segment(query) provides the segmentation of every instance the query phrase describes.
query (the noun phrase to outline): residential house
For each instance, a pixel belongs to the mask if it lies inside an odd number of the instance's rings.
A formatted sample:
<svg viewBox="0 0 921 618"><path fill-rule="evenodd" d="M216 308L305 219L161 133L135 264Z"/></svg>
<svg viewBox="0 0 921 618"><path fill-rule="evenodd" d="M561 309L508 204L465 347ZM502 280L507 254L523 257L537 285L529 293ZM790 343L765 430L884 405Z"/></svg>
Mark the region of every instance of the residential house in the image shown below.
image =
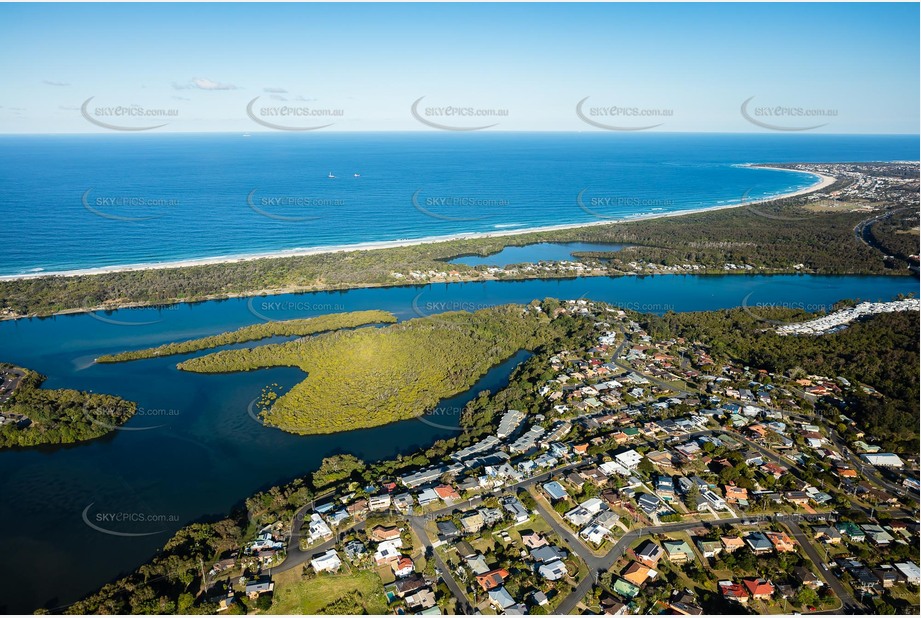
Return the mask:
<svg viewBox="0 0 921 618"><path fill-rule="evenodd" d="M887 546L894 541L894 537L880 526L875 524L863 524L861 527L870 543L883 547Z"/></svg>
<svg viewBox="0 0 921 618"><path fill-rule="evenodd" d="M731 484L724 486L724 498L727 503L732 504L739 504L748 505L748 489Z"/></svg>
<svg viewBox="0 0 921 618"><path fill-rule="evenodd" d="M353 517L358 517L368 512L369 508L369 502L367 499L361 498L350 504L345 508L348 514Z"/></svg>
<svg viewBox="0 0 921 618"><path fill-rule="evenodd" d="M603 526L596 523L593 523L581 530L579 534L580 538L594 545L599 546L603 543L606 538L610 535L611 531Z"/></svg>
<svg viewBox="0 0 921 618"><path fill-rule="evenodd" d="M397 578L403 578L411 575L414 571L414 564L411 558L402 555L399 559L391 563L391 567L394 574Z"/></svg>
<svg viewBox="0 0 921 618"><path fill-rule="evenodd" d="M366 554L367 549L363 543L357 540L351 540L345 544L344 548L347 558L354 563L356 561Z"/></svg>
<svg viewBox="0 0 921 618"><path fill-rule="evenodd" d="M437 502L440 500L439 495L431 488L426 488L419 492L416 499L420 507L424 507Z"/></svg>
<svg viewBox="0 0 921 618"><path fill-rule="evenodd" d="M683 564L694 561L695 557L693 550L685 540L663 540L662 546L669 561L678 564Z"/></svg>
<svg viewBox="0 0 921 618"><path fill-rule="evenodd" d="M374 557L375 563L379 566L390 563L399 559L401 555L399 548L394 541L385 541L378 544Z"/></svg>
<svg viewBox="0 0 921 618"><path fill-rule="evenodd" d="M424 588L407 595L404 599L408 607L412 609L424 609L435 608L437 602L434 592L429 588Z"/></svg>
<svg viewBox="0 0 921 618"><path fill-rule="evenodd" d="M744 537L744 541L755 555L762 555L772 552L773 546L771 542L765 534L756 531L748 534Z"/></svg>
<svg viewBox="0 0 921 618"><path fill-rule="evenodd" d="M640 592L640 588L634 584L622 578L617 578L613 586L613 591L622 597L625 598L631 599L637 596Z"/></svg>
<svg viewBox="0 0 921 618"><path fill-rule="evenodd" d="M835 524L835 528L843 535L849 538L853 542L865 542L866 536L863 530L853 522L847 521L842 521Z"/></svg>
<svg viewBox="0 0 921 618"><path fill-rule="evenodd" d="M454 523L453 521L449 520L437 521L436 526L439 540L444 541L450 541L460 536L461 532Z"/></svg>
<svg viewBox="0 0 921 618"><path fill-rule="evenodd" d="M488 572L491 570L486 561L484 556L478 554L466 560L467 565L474 575L480 575Z"/></svg>
<svg viewBox="0 0 921 618"><path fill-rule="evenodd" d="M464 532L468 534L476 534L484 527L485 523L483 516L478 512L471 512L460 517L460 522Z"/></svg>
<svg viewBox="0 0 921 618"><path fill-rule="evenodd" d="M660 507L661 502L657 496L646 493L642 493L636 499L638 507L648 515L652 515L653 513L657 512Z"/></svg>
<svg viewBox="0 0 921 618"><path fill-rule="evenodd" d="M391 506L392 500L390 493L373 496L369 499L368 504L371 511L380 511L388 509Z"/></svg>
<svg viewBox="0 0 921 618"><path fill-rule="evenodd" d="M704 558L715 558L723 551L723 547L720 541L703 539L696 540L696 544L701 553Z"/></svg>
<svg viewBox="0 0 921 618"><path fill-rule="evenodd" d="M461 497L455 489L449 485L443 485L435 486L434 490L440 499L449 505L461 500Z"/></svg>
<svg viewBox="0 0 921 618"><path fill-rule="evenodd" d="M825 583L815 575L809 567L802 566L798 566L793 569L793 575L796 580L802 585L813 589L817 589Z"/></svg>
<svg viewBox="0 0 921 618"><path fill-rule="evenodd" d="M308 522L308 542L313 543L321 539L327 539L332 537L333 533L329 526L325 522L318 513L312 513L309 521Z"/></svg>
<svg viewBox="0 0 921 618"><path fill-rule="evenodd" d="M539 575L549 581L556 581L568 575L567 566L560 560L556 560L549 563L540 564L537 569Z"/></svg>
<svg viewBox="0 0 921 618"><path fill-rule="evenodd" d="M718 585L720 592L724 599L737 602L744 605L748 604L749 594L747 588L741 584L737 584L730 581L720 581Z"/></svg>
<svg viewBox="0 0 921 618"><path fill-rule="evenodd" d="M642 459L642 456L633 449L628 450L615 455L614 458L620 465L629 470L635 470Z"/></svg>
<svg viewBox="0 0 921 618"><path fill-rule="evenodd" d="M638 562L633 561L629 566L620 576L634 585L642 587L648 581L656 580L658 572Z"/></svg>
<svg viewBox="0 0 921 618"><path fill-rule="evenodd" d="M788 491L784 493L784 498L787 502L796 506L806 506L809 502L809 496L803 491Z"/></svg>
<svg viewBox="0 0 921 618"><path fill-rule="evenodd" d="M769 581L760 578L758 579L743 579L742 582L749 594L751 598L758 600L770 600L774 593L774 585Z"/></svg>
<svg viewBox="0 0 921 618"><path fill-rule="evenodd" d="M340 568L342 563L337 553L333 548L324 553L311 559L311 565L316 573L327 572L335 572Z"/></svg>
<svg viewBox="0 0 921 618"><path fill-rule="evenodd" d="M542 485L542 489L553 502L565 499L569 497L569 495L565 488L557 481L552 481Z"/></svg>
<svg viewBox="0 0 921 618"><path fill-rule="evenodd" d="M478 553L469 542L461 540L455 544L455 548L461 558L468 559L474 557Z"/></svg>
<svg viewBox="0 0 921 618"><path fill-rule="evenodd" d="M414 505L414 500L411 494L405 492L392 496L392 502L393 506L403 513L408 513Z"/></svg>
<svg viewBox="0 0 921 618"><path fill-rule="evenodd" d="M881 565L878 567L871 570L877 578L884 589L892 588L900 578L898 572L890 565Z"/></svg>
<svg viewBox="0 0 921 618"><path fill-rule="evenodd" d="M508 511L512 516L516 523L523 523L529 521L530 515L528 511L518 498L514 497L509 497L504 500L502 504L506 511Z"/></svg>
<svg viewBox="0 0 921 618"><path fill-rule="evenodd" d="M637 560L650 567L655 567L664 554L664 552L660 546L650 540L646 540L635 549L634 553Z"/></svg>
<svg viewBox="0 0 921 618"><path fill-rule="evenodd" d="M368 536L370 540L374 542L391 541L397 542L401 537L401 533L399 528L395 526L385 527L387 526L377 525L371 531ZM400 540L396 547L402 547L402 543Z"/></svg>
<svg viewBox="0 0 921 618"><path fill-rule="evenodd" d="M842 542L843 538L840 532L832 526L823 525L821 526L817 526L813 528L814 538L824 543L831 545L837 545Z"/></svg>
<svg viewBox="0 0 921 618"><path fill-rule="evenodd" d="M247 597L251 599L256 599L261 595L273 592L274 588L274 582L272 582L270 577L260 577L259 579L250 581L246 583L244 591Z"/></svg>
<svg viewBox="0 0 921 618"><path fill-rule="evenodd" d="M546 539L539 533L532 531L522 531L520 535L523 544L530 549L536 549L548 545Z"/></svg>
<svg viewBox="0 0 921 618"><path fill-rule="evenodd" d="M509 576L509 572L505 569L495 569L476 576L476 581L485 592L502 586L504 582Z"/></svg>
<svg viewBox="0 0 921 618"><path fill-rule="evenodd" d="M517 604L516 602L511 596L504 587L499 587L489 591L488 590L489 602L499 610L505 610Z"/></svg>
<svg viewBox="0 0 921 618"><path fill-rule="evenodd" d="M585 483L585 479L578 474L573 472L566 475L566 480L577 492L581 491Z"/></svg>
<svg viewBox="0 0 921 618"><path fill-rule="evenodd" d="M896 570L904 577L907 583L917 586L921 583L921 572L919 569L918 565L912 562L900 562L893 565Z"/></svg>
<svg viewBox="0 0 921 618"><path fill-rule="evenodd" d="M764 533L773 545L776 552L779 553L796 552L796 545L792 538L784 532L779 532L769 531Z"/></svg>
<svg viewBox="0 0 921 618"><path fill-rule="evenodd" d="M662 500L670 502L675 499L675 489L671 476L659 475L656 481L656 495Z"/></svg>
<svg viewBox="0 0 921 618"><path fill-rule="evenodd" d="M530 550L530 555L533 561L543 564L565 560L567 556L566 552L552 545L548 545Z"/></svg>

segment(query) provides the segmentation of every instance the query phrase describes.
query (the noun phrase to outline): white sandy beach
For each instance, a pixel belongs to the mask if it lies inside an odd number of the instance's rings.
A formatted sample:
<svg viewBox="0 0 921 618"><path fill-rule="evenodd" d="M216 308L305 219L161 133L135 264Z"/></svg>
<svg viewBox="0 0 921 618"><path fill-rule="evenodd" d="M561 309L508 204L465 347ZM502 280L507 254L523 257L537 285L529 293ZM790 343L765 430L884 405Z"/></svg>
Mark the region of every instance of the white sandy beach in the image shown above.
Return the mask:
<svg viewBox="0 0 921 618"><path fill-rule="evenodd" d="M799 196L822 190L835 182L836 178L815 172L763 166L755 164L745 164L744 167L811 174L818 179L814 184L799 190L762 199L733 204L720 205L663 213L644 214L622 219L557 225L490 232L476 232L391 241L380 241L340 245L312 247L256 254L225 256L130 265L122 265L54 272L40 272L0 276L0 281L31 279L54 276L71 277L110 273L179 268L226 263L235 263L263 259L306 256L328 253L394 248L458 240L501 237L605 225L614 225L643 220L680 216L746 206Z"/></svg>

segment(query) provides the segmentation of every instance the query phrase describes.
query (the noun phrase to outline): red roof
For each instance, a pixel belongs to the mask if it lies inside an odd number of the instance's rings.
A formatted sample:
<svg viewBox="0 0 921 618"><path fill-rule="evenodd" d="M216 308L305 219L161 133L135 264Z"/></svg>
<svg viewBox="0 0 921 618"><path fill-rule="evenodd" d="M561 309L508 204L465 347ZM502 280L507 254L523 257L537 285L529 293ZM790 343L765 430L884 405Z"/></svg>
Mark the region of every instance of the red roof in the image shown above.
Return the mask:
<svg viewBox="0 0 921 618"><path fill-rule="evenodd" d="M720 583L719 585L721 594L727 598L738 598L743 599L748 597L749 595L745 588L742 585L734 583Z"/></svg>
<svg viewBox="0 0 921 618"><path fill-rule="evenodd" d="M762 579L744 579L743 583L747 589L748 589L752 596L760 596L764 595L769 596L774 594L774 587L772 583Z"/></svg>
<svg viewBox="0 0 921 618"><path fill-rule="evenodd" d="M509 572L504 569L497 569L480 575L476 576L477 583L486 591L491 590L500 586L504 583L505 578L509 577Z"/></svg>
<svg viewBox="0 0 921 618"><path fill-rule="evenodd" d="M411 558L404 556L397 561L393 563L392 567L395 572L403 570L408 568L411 569L415 566Z"/></svg>
<svg viewBox="0 0 921 618"><path fill-rule="evenodd" d="M440 485L442 486L435 487L434 490L437 495L442 498L456 498L454 499L461 498L454 488L448 485Z"/></svg>

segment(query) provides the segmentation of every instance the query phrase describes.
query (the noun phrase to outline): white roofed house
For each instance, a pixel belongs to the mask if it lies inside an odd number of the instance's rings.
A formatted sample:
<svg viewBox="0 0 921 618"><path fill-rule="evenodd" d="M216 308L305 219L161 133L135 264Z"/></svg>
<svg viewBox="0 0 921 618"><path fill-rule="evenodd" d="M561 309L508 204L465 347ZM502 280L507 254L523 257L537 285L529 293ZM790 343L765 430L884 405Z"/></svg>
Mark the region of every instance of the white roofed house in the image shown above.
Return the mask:
<svg viewBox="0 0 921 618"><path fill-rule="evenodd" d="M610 530L598 524L591 524L580 531L579 536L583 539L599 547L610 534Z"/></svg>
<svg viewBox="0 0 921 618"><path fill-rule="evenodd" d="M549 581L556 581L568 575L566 564L559 560L552 561L554 562L542 564L537 567L538 574L545 579Z"/></svg>
<svg viewBox="0 0 921 618"><path fill-rule="evenodd" d="M380 494L369 498L369 507L371 511L385 510L391 506L391 498L390 494Z"/></svg>
<svg viewBox="0 0 921 618"><path fill-rule="evenodd" d="M336 551L331 549L326 552L315 557L311 561L311 566L317 573L324 572L335 572L340 568L342 563Z"/></svg>
<svg viewBox="0 0 921 618"><path fill-rule="evenodd" d="M642 460L642 455L632 449L626 451L615 455L614 458L618 463L628 470L632 470L636 468Z"/></svg>
<svg viewBox="0 0 921 618"><path fill-rule="evenodd" d="M597 498L592 498L583 502L573 509L564 514L564 518L575 526L584 526L590 522L594 516L600 512L604 506L603 501Z"/></svg>
<svg viewBox="0 0 921 618"><path fill-rule="evenodd" d="M374 556L375 562L378 565L388 564L400 558L401 554L399 547L392 541L385 541L378 544L376 552Z"/></svg>
<svg viewBox="0 0 921 618"><path fill-rule="evenodd" d="M879 467L887 467L900 468L904 467L904 462L897 455L890 453L867 453L860 455L861 459L870 464Z"/></svg>
<svg viewBox="0 0 921 618"><path fill-rule="evenodd" d="M331 538L333 533L329 526L324 522L320 515L316 513L312 513L308 525L308 542L312 543L318 540Z"/></svg>

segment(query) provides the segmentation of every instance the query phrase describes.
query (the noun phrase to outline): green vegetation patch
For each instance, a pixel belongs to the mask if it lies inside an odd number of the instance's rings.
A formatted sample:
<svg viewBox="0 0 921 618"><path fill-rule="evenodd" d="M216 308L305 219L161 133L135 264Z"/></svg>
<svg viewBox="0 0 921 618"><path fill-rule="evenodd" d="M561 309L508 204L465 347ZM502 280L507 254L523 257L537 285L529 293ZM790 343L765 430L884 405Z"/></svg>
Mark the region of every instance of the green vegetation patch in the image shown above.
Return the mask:
<svg viewBox="0 0 921 618"><path fill-rule="evenodd" d="M282 366L297 366L308 374L308 378L295 386L262 413L266 424L294 433L319 434L371 427L418 416L435 407L439 401L468 389L493 366L515 354L520 348L532 349L538 342L540 325L548 321L537 309L511 305L481 310L475 313L455 312L417 319L384 328L330 333L314 338L245 349L227 350L188 360L178 365L181 370L205 373L222 373Z"/></svg>
<svg viewBox="0 0 921 618"><path fill-rule="evenodd" d="M276 321L248 326L227 333L180 342L165 344L158 347L101 356L96 360L100 363L112 363L189 353L221 346L258 340L276 336L306 336L324 332L379 323L394 323L398 320L391 312L377 310L369 310L356 312L332 314L309 318L283 321Z"/></svg>
<svg viewBox="0 0 921 618"><path fill-rule="evenodd" d="M132 417L136 411L136 404L113 395L98 394L69 389L40 389L45 377L33 371L25 370L25 374L9 401L2 407L2 415L11 421L0 425L0 448L34 446L46 444L68 444L98 438L112 431Z"/></svg>
<svg viewBox="0 0 921 618"><path fill-rule="evenodd" d="M359 571L349 575L325 575L309 579L302 579L292 582L282 581L277 584L270 614L295 615L339 614L352 615L363 614L380 615L389 613L381 579L374 572Z"/></svg>

